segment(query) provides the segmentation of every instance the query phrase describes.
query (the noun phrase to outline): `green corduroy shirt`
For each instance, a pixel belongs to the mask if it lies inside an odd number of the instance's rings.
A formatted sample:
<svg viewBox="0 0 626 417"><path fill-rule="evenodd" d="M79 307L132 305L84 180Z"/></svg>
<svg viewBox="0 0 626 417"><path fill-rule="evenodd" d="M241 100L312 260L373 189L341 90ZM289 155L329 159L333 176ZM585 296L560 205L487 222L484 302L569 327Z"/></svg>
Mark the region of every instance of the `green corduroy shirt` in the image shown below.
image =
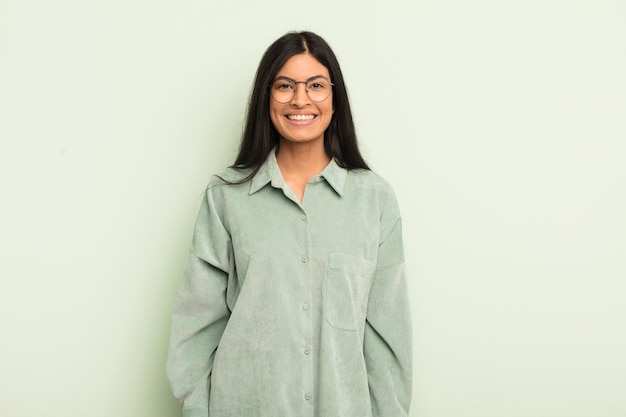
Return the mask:
<svg viewBox="0 0 626 417"><path fill-rule="evenodd" d="M236 185L227 184L216 175L207 187L197 218L189 258L185 268L172 318L167 373L173 393L182 402L184 417L407 417L411 396L411 324L407 293L400 214L393 190L387 182L371 170L344 170L333 161L308 183L301 204L284 181L273 151L251 181ZM219 176L231 182L244 178L249 172L230 168Z"/></svg>

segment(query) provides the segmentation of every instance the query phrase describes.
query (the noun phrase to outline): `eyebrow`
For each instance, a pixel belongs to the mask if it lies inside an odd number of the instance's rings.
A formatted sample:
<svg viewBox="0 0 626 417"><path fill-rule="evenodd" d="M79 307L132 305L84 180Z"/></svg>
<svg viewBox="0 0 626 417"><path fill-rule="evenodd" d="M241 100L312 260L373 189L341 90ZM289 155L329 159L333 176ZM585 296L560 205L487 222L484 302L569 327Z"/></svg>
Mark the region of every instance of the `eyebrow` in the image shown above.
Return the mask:
<svg viewBox="0 0 626 417"><path fill-rule="evenodd" d="M308 79L304 80L304 82L308 82L310 81L318 78L322 78L328 81L330 81L328 78L320 74L309 77ZM289 77L283 76L277 76L274 81L281 80L286 80L296 83L297 81Z"/></svg>

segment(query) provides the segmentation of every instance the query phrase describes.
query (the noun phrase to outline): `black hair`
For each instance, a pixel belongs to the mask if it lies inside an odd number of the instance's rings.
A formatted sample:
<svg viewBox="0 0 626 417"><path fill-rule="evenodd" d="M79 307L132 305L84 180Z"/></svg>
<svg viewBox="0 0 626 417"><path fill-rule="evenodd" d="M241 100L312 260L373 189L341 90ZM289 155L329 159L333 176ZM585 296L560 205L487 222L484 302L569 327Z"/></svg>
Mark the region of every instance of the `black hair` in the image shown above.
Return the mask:
<svg viewBox="0 0 626 417"><path fill-rule="evenodd" d="M279 143L280 137L270 118L270 84L288 59L297 54L309 54L328 69L331 80L334 84L333 93L333 106L334 112L330 123L324 134L324 144L327 155L335 160L338 165L346 169L369 169L359 150L347 91L339 64L333 51L325 40L312 32L304 31L287 33L275 41L265 52L258 67L248 105L245 125L238 153L233 168L252 169L252 173L243 180L243 183L254 176L269 154Z"/></svg>

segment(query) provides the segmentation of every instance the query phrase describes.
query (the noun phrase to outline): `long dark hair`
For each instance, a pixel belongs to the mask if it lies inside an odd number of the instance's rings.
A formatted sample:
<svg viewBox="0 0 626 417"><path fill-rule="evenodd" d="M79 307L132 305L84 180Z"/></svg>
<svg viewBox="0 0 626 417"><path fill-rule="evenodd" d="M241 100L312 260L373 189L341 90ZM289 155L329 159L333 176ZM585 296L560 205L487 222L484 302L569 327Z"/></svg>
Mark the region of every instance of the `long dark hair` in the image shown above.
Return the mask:
<svg viewBox="0 0 626 417"><path fill-rule="evenodd" d="M358 148L357 139L348 96L342 73L335 54L325 40L312 32L290 32L278 39L265 51L257 70L253 88L248 105L245 126L237 157L232 167L243 169L252 168L252 173L242 181L245 181L253 177L271 152L279 144L279 134L271 122L269 106L270 98L270 85L278 72L289 58L298 54L308 53L328 69L331 80L334 84L333 95L333 104L334 112L329 126L324 135L325 152L336 161L339 166L348 169L369 169Z"/></svg>

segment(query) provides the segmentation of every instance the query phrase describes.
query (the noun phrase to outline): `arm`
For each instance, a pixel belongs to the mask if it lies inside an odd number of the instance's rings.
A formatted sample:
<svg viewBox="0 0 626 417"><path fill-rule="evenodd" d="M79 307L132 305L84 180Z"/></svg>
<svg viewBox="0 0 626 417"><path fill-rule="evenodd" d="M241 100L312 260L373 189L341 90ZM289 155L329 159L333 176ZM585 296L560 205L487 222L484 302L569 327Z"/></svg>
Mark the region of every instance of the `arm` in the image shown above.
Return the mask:
<svg viewBox="0 0 626 417"><path fill-rule="evenodd" d="M182 404L184 417L208 417L208 410L211 372L215 354L230 313L226 303L226 290L231 263L230 237L219 216L209 190L207 190L197 217L191 251L182 278L177 299L172 318L169 352L167 362L167 373L172 391Z"/></svg>
<svg viewBox="0 0 626 417"><path fill-rule="evenodd" d="M404 417L408 415L412 391L412 355L411 320L408 301L404 262L401 221L394 198L390 198L390 206L385 211L381 219L381 240L379 245L378 262L369 296L364 341L364 356L367 368L370 393L374 417Z"/></svg>

